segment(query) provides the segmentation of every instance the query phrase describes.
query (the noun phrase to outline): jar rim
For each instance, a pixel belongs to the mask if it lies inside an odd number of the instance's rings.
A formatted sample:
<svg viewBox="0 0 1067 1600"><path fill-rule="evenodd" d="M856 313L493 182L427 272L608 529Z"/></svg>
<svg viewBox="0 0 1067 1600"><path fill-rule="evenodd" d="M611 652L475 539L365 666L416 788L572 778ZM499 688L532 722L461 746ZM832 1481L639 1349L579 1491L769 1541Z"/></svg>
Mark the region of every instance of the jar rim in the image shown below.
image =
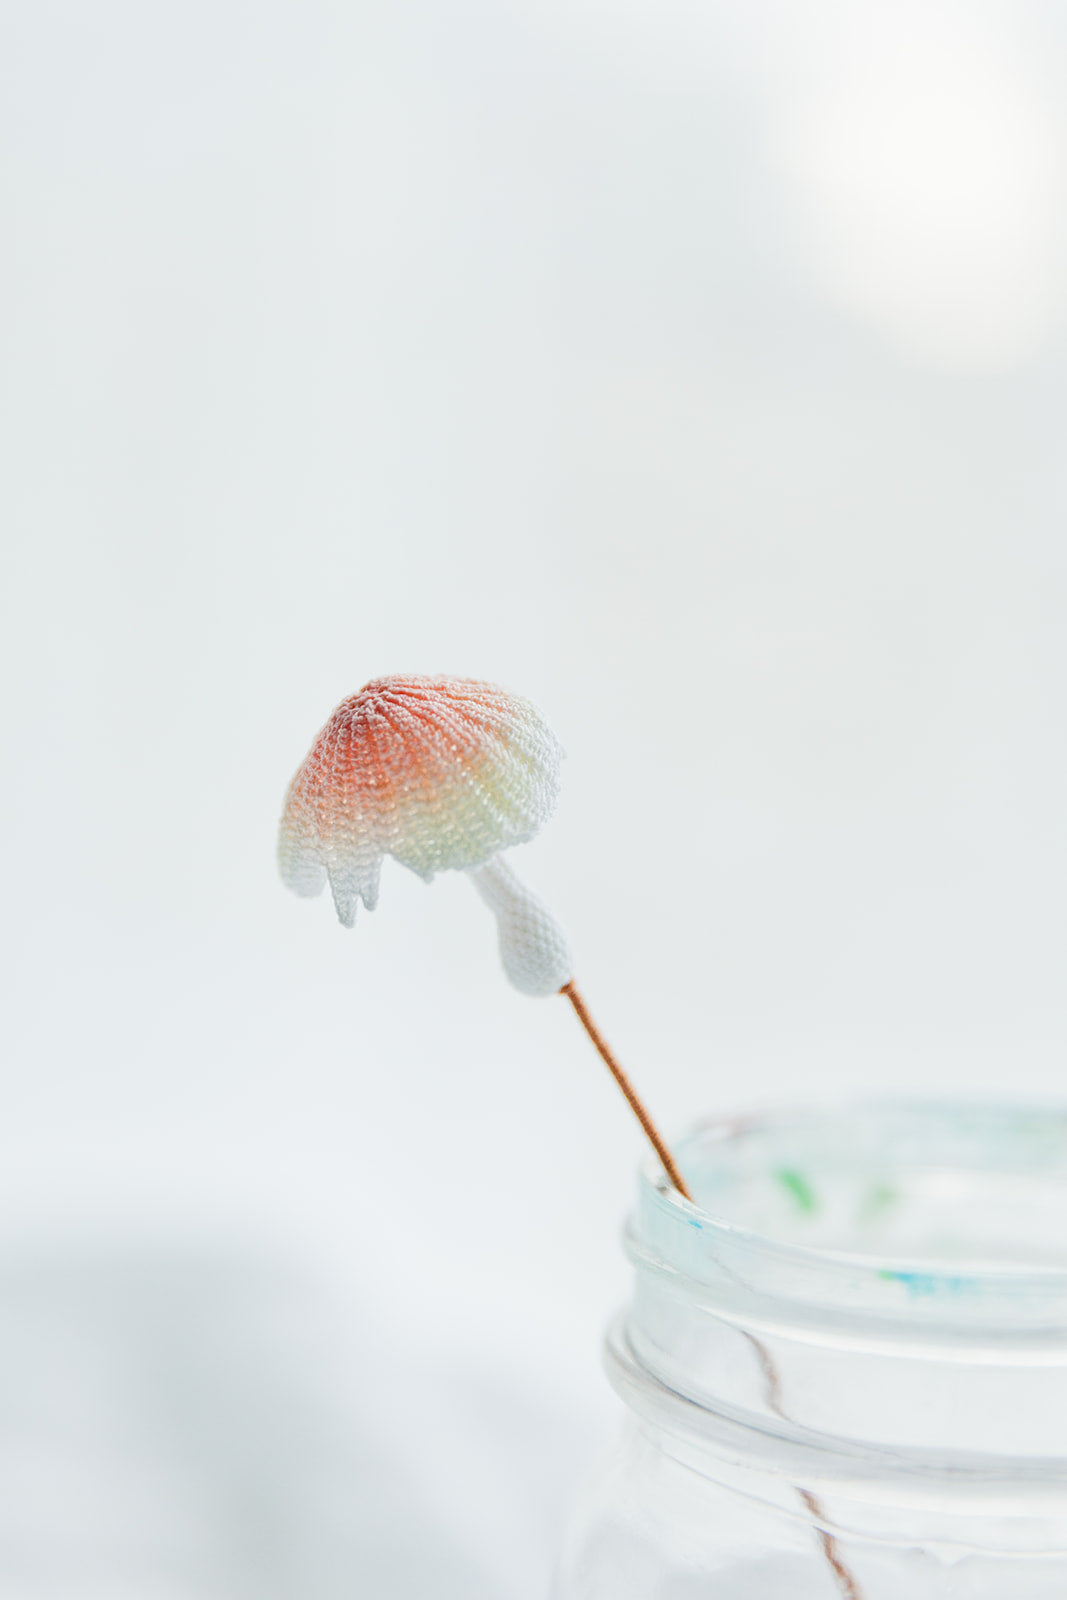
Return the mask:
<svg viewBox="0 0 1067 1600"><path fill-rule="evenodd" d="M1067 1355L1067 1106L868 1097L704 1119L676 1144L676 1156L695 1196L691 1202L673 1188L653 1158L640 1168L637 1210L627 1234L628 1251L643 1267L675 1277L679 1292L737 1291L753 1310L803 1305L825 1327L828 1313L883 1323L896 1334L909 1327L999 1338L1009 1329Z"/></svg>

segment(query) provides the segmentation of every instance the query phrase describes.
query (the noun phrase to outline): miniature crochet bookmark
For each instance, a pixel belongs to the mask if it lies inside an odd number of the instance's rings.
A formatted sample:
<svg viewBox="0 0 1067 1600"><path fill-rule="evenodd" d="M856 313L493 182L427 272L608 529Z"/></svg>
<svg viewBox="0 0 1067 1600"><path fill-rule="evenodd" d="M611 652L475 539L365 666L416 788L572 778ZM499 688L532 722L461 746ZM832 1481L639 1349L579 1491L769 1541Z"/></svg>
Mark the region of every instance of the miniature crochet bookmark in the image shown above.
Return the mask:
<svg viewBox="0 0 1067 1600"><path fill-rule="evenodd" d="M377 904L382 857L389 855L429 881L441 869L465 870L496 918L502 963L512 985L529 996L565 995L637 1117L676 1190L691 1198L671 1155L626 1076L593 1021L573 981L571 952L558 922L501 857L501 851L532 840L557 804L562 748L533 704L494 685L466 679L392 676L375 679L336 708L289 787L280 829L279 864L284 883L301 896L315 896L329 883L339 921L352 927L360 900L369 911Z"/></svg>

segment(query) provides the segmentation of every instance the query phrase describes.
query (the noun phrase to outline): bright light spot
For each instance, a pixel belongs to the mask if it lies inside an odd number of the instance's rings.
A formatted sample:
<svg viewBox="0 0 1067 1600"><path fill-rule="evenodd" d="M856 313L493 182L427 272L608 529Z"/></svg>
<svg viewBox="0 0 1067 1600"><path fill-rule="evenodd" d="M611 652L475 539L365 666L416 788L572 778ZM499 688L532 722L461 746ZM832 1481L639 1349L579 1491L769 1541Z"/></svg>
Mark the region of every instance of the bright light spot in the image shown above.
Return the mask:
<svg viewBox="0 0 1067 1600"><path fill-rule="evenodd" d="M1065 295L1063 236L1065 141L1063 124L1009 49L977 36L960 14L938 35L930 11L898 11L891 36L853 38L827 78L780 125L779 153L794 187L801 229L812 270L826 293L874 326L906 355L932 366L953 369L1001 367L1029 357L1061 319Z"/></svg>

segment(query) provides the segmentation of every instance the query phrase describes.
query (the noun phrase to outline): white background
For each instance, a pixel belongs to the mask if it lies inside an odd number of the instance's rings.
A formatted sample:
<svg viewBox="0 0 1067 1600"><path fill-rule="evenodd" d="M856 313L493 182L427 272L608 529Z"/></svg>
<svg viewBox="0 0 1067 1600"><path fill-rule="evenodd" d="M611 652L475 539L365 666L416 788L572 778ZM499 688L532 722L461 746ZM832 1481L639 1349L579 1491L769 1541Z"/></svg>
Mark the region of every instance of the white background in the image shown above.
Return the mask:
<svg viewBox="0 0 1067 1600"><path fill-rule="evenodd" d="M459 875L424 885L387 864L380 909L345 933L327 905L286 896L272 862L284 786L335 702L382 672L451 672L501 681L542 705L569 751L560 813L516 863L569 928L588 1000L668 1131L711 1111L855 1090L1061 1097L1065 1070L1067 30L1054 4L526 0L7 1L0 23L3 220L4 1067L0 1146L0 1593L94 1600L538 1599L570 1492L616 1412L597 1365L601 1328L627 1288L617 1234L641 1148L635 1127L564 1003L521 999L498 972L491 919Z"/></svg>

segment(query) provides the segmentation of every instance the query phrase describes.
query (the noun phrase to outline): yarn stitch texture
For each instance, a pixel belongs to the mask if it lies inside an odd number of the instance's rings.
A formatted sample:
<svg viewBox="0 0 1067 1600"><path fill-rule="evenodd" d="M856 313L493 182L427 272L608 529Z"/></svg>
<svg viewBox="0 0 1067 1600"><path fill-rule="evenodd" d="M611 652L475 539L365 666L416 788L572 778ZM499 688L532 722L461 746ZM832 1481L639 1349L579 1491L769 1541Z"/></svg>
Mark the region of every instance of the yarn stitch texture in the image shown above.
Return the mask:
<svg viewBox="0 0 1067 1600"><path fill-rule="evenodd" d="M457 678L392 676L375 679L337 706L288 788L280 830L278 856L283 881L298 895L316 896L328 880L339 920L352 927L360 899L371 910L377 903L382 859L387 853L428 881L440 870L480 868L501 850L530 841L554 809L558 797L561 745L539 711L529 702L489 683Z"/></svg>
<svg viewBox="0 0 1067 1600"><path fill-rule="evenodd" d="M566 936L544 903L525 886L504 860L496 858L470 874L476 888L496 917L501 960L510 983L522 993L538 998L558 993L573 976L573 959Z"/></svg>

